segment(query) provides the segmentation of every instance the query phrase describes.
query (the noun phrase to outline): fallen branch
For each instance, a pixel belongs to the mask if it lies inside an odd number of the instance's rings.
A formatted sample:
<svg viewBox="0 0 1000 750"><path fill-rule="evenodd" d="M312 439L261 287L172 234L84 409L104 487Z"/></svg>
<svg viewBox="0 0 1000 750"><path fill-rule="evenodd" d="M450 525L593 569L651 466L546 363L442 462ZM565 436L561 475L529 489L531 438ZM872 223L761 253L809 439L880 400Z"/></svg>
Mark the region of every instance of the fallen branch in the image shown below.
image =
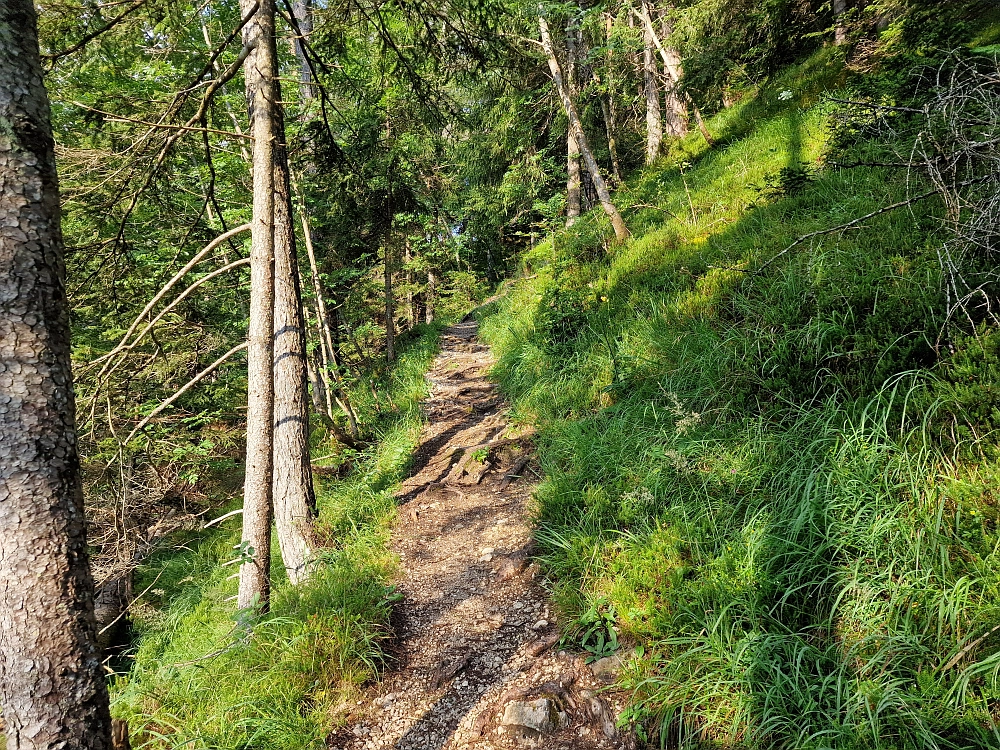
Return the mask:
<svg viewBox="0 0 1000 750"><path fill-rule="evenodd" d="M803 235L752 272L753 277L757 275L778 258L784 255L803 242L811 238L846 230L869 219L896 209L907 206L942 193L942 188L935 188L929 191L902 201L883 207L845 223L837 226ZM1000 173L995 172L958 183L954 187L966 187L996 178ZM742 269L734 268L725 269L746 272Z"/></svg>
<svg viewBox="0 0 1000 750"><path fill-rule="evenodd" d="M233 511L231 511L207 523L202 527L202 530L208 529L212 526L217 524L226 519L243 513L243 509L240 508Z"/></svg>
<svg viewBox="0 0 1000 750"><path fill-rule="evenodd" d="M102 635L115 625L128 611L131 606L143 596L150 591L162 575L165 569L159 572L152 583L137 596L132 599L123 609L121 613L99 631L98 636Z"/></svg>
<svg viewBox="0 0 1000 750"><path fill-rule="evenodd" d="M984 641L990 635L1000 630L1000 625L997 625L975 640L964 647L942 668L941 673L946 672L955 666L972 650Z"/></svg>
<svg viewBox="0 0 1000 750"><path fill-rule="evenodd" d="M525 467L531 459L530 454L521 458L504 476L499 487L500 492L504 490L515 480L520 478L520 473Z"/></svg>
<svg viewBox="0 0 1000 750"><path fill-rule="evenodd" d="M756 276L776 260L807 240L815 237L846 230L866 220L888 212L923 200L938 194L939 190L935 189L915 197L886 206L838 226L809 233L801 236L752 272L748 272L743 269L733 268L727 268L727 270L741 271Z"/></svg>

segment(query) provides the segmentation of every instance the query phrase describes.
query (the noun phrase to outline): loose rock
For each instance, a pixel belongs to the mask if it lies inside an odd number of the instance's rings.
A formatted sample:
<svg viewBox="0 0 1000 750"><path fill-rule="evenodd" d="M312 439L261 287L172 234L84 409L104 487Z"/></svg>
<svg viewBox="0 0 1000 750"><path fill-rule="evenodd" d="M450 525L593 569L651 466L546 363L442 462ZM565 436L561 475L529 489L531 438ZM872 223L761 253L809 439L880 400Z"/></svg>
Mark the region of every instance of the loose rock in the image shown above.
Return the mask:
<svg viewBox="0 0 1000 750"><path fill-rule="evenodd" d="M524 737L539 737L546 734L550 734L568 723L568 718L566 714L559 711L554 701L547 698L540 698L533 701L512 701L506 705L500 724L509 731Z"/></svg>

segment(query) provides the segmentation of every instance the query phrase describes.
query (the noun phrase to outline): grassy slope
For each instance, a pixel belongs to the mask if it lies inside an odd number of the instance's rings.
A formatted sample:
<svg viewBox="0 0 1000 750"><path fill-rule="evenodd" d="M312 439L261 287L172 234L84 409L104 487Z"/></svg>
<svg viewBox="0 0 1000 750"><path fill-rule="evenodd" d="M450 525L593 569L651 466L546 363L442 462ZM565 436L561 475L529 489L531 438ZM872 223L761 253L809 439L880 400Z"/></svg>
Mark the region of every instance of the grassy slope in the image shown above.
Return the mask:
<svg viewBox="0 0 1000 750"><path fill-rule="evenodd" d="M827 118L818 94L842 85L842 67L827 49L709 124L724 142L708 154L694 135L619 192L635 239L621 247L602 248L603 218L593 213L525 258L527 275L484 317L483 330L499 357L496 373L521 418L541 428L540 543L569 633L579 639L605 615L633 649L621 683L635 692L633 717L668 745L762 748L1000 747L995 720L1000 691L1000 573L996 459L989 425L970 417L966 405L996 405L997 341L957 342L957 353L939 364L933 347L941 326L935 207L927 204L873 218L864 229L818 238L778 257L759 274L747 275L800 235L857 217L907 195L900 175L874 168L817 171L816 179L779 198L760 201L756 188L781 169L815 161L824 154Z"/></svg>
<svg viewBox="0 0 1000 750"><path fill-rule="evenodd" d="M318 574L306 585L296 588L285 585L276 541L272 554L275 580L271 613L248 632L244 623L234 618L235 566L227 565L239 540L239 519L225 521L225 529L198 533L151 558L137 576L136 590L151 589L138 608L133 609L139 644L131 670L112 685L113 714L129 720L135 746L149 740L149 747L306 749L325 747L324 739L336 721L336 707L379 670L382 644L389 635L388 620L392 591L386 587L395 563L386 546L389 526L395 512L393 488L402 477L421 428L419 401L426 393L423 376L437 349L438 327L420 326L404 346L387 388L397 411L379 415L370 395L359 388L356 401L362 426L375 446L357 458L357 468L344 479L319 482L320 534L331 541ZM329 445L315 447L324 455Z"/></svg>

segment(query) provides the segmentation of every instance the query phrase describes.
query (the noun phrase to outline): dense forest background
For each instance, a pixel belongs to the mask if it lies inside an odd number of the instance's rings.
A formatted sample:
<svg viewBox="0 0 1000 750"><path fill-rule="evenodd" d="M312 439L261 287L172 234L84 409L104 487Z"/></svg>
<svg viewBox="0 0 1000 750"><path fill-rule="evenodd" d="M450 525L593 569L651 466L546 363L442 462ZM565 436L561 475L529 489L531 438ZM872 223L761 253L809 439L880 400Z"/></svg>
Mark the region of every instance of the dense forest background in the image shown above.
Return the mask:
<svg viewBox="0 0 1000 750"><path fill-rule="evenodd" d="M633 696L621 723L651 747L987 748L1000 746L1000 516L996 430L1000 425L996 256L1000 215L1000 14L991 2L914 0L677 0L673 2L278 2L277 49L297 267L288 279L301 290L311 406L307 454L316 487L309 547L318 563L304 581L288 580L276 539L269 611L237 608L235 572L254 557L237 529L245 479L251 260L254 187L242 31L260 5L223 1L53 2L37 6L59 170L89 543L114 716L128 721L134 747L321 748L362 686L384 670L391 633L393 559L386 547L400 481L422 424L419 402L440 329L475 308L516 420L538 429L537 542L567 648L625 656L619 684Z"/></svg>

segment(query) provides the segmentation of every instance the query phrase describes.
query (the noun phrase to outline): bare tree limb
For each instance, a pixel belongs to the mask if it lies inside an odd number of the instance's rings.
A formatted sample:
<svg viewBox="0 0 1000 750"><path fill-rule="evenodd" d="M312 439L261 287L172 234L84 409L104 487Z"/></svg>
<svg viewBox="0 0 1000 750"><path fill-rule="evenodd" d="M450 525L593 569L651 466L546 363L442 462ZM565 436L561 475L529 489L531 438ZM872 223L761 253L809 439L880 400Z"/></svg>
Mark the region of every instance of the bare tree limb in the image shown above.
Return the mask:
<svg viewBox="0 0 1000 750"><path fill-rule="evenodd" d="M161 403L135 427L123 442L127 445L136 434L146 426L151 420L162 412L198 383L213 372L232 356L248 347L248 342L242 342L225 353L208 367L204 369L172 395Z"/></svg>
<svg viewBox="0 0 1000 750"><path fill-rule="evenodd" d="M210 273L196 281L188 287L166 307L158 313L134 339L126 345L123 341L111 352L103 356L108 357L134 349L165 315L172 310L199 287L210 280L238 267L249 264L249 258L244 258L232 262ZM102 374L109 375L115 368L111 368Z"/></svg>
<svg viewBox="0 0 1000 750"><path fill-rule="evenodd" d="M251 225L247 223L234 228L215 238L202 249L169 280L145 307L129 328L122 338L122 343L114 350L90 362L88 366L92 366L113 357L139 326L141 322L166 295L170 289L196 265L219 246L234 236L250 230Z"/></svg>

